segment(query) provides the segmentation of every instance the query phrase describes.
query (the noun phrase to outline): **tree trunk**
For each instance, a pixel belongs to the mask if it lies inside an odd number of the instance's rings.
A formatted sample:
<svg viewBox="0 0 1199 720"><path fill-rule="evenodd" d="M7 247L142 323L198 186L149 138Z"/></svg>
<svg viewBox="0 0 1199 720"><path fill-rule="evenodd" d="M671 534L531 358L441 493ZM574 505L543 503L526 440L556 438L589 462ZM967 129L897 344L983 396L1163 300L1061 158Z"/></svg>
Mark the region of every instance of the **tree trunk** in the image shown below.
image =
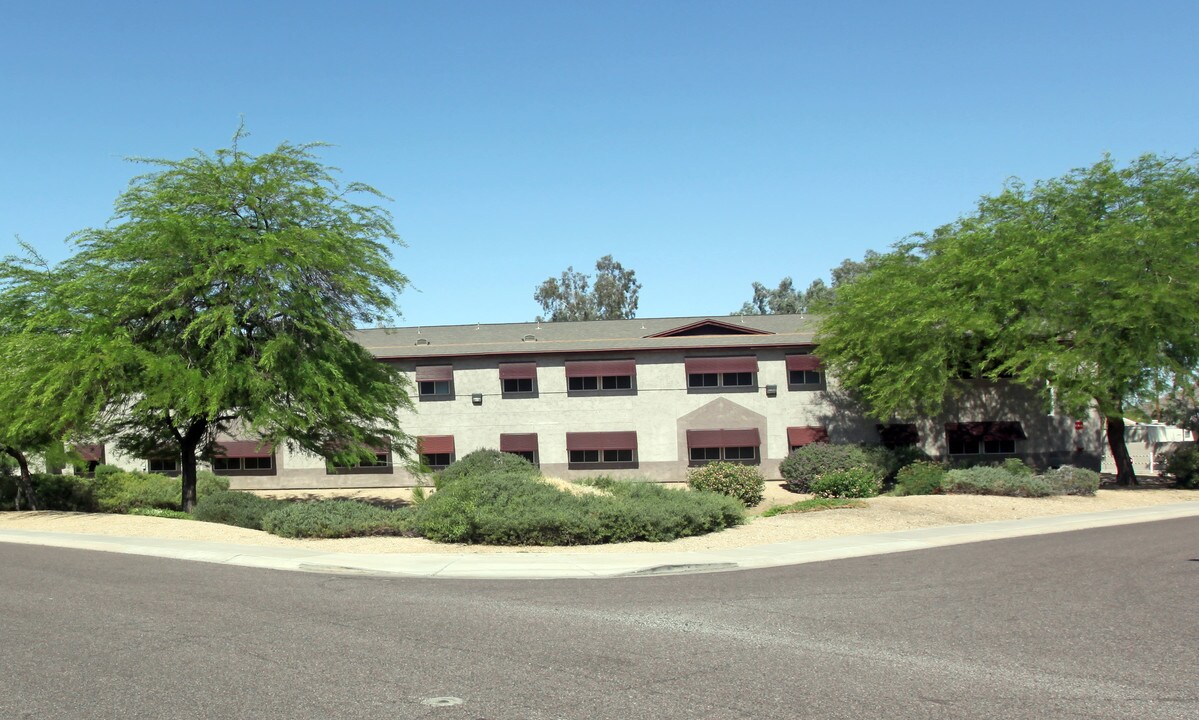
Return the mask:
<svg viewBox="0 0 1199 720"><path fill-rule="evenodd" d="M1119 486L1139 485L1125 441L1125 426L1123 417L1109 417L1106 420L1108 443L1117 467L1116 481Z"/></svg>
<svg viewBox="0 0 1199 720"><path fill-rule="evenodd" d="M181 454L180 461L182 493L181 507L184 512L191 513L194 509L197 502L197 465L196 450L199 443L207 429L207 422L197 421L191 425L185 433L179 436Z"/></svg>
<svg viewBox="0 0 1199 720"><path fill-rule="evenodd" d="M21 451L5 446L3 451L15 459L19 466L18 489L16 500L16 509L20 510L20 498L23 492L31 510L38 510L40 502L33 487L27 459Z"/></svg>

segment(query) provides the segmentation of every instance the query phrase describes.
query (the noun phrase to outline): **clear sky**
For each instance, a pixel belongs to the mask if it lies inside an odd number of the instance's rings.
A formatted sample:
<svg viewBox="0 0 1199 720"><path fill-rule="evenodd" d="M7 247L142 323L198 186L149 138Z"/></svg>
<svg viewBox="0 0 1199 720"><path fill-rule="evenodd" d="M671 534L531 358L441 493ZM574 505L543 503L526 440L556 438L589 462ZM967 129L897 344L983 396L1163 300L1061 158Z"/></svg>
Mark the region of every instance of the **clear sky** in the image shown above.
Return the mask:
<svg viewBox="0 0 1199 720"><path fill-rule="evenodd" d="M606 1L482 2L76 2L0 0L0 255L15 251L17 234L56 261L70 254L69 233L108 222L114 199L142 168L123 161L127 156L178 157L226 146L243 114L256 152L283 142L329 141L324 159L395 199L387 205L406 244L393 260L414 284L401 298L405 325L527 321L540 312L532 294L538 283L568 267L589 269L606 253L638 273L643 317L727 314L749 299L753 280L773 285L789 274L801 288L839 263L958 218L1013 175L1031 181L1092 164L1108 152L1122 162L1146 152L1186 155L1198 149L1199 2L799 2Z"/></svg>

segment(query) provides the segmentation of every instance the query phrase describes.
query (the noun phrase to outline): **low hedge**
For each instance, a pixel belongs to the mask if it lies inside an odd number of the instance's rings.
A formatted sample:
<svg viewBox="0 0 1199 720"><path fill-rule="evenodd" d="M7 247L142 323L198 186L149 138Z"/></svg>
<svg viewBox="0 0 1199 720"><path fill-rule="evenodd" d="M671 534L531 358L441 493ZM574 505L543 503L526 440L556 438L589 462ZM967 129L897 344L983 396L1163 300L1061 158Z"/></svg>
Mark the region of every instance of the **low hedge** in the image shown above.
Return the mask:
<svg viewBox="0 0 1199 720"><path fill-rule="evenodd" d="M409 519L410 511L404 509L396 510L388 509L353 500L323 500L325 501L288 503L264 515L261 520L262 529L273 534L290 538L344 538L349 537L411 535Z"/></svg>
<svg viewBox="0 0 1199 720"><path fill-rule="evenodd" d="M744 521L744 509L738 500L711 492L674 490L655 484L602 479L591 483L606 490L608 494L579 496L561 491L523 472L461 476L412 510L412 529L426 538L440 542L503 545L574 545L634 541L666 541L726 528Z"/></svg>
<svg viewBox="0 0 1199 720"><path fill-rule="evenodd" d="M879 474L875 468L866 468L861 467L828 472L812 481L809 485L810 492L819 498L865 498L877 496L881 490L882 484Z"/></svg>
<svg viewBox="0 0 1199 720"><path fill-rule="evenodd" d="M789 489L796 492L810 492L810 484L821 476L829 472L849 470L857 468L870 468L880 479L885 472L859 445L822 443L813 443L797 449L781 462L779 470Z"/></svg>
<svg viewBox="0 0 1199 720"><path fill-rule="evenodd" d="M1001 467L987 466L976 466L970 468L954 469L947 472L942 483L943 492L955 494L970 494L1024 497L1043 497L1057 494L1051 483L1043 477L1021 473L1013 473Z"/></svg>
<svg viewBox="0 0 1199 720"><path fill-rule="evenodd" d="M246 492L225 490L208 495L199 500L193 512L194 519L202 521L218 523L258 530L263 530L263 518L268 514L287 505L288 501L269 499Z"/></svg>
<svg viewBox="0 0 1199 720"><path fill-rule="evenodd" d="M903 468L898 471L893 491L895 495L903 496L910 495L927 495L941 492L946 470L942 465L929 461L917 461Z"/></svg>

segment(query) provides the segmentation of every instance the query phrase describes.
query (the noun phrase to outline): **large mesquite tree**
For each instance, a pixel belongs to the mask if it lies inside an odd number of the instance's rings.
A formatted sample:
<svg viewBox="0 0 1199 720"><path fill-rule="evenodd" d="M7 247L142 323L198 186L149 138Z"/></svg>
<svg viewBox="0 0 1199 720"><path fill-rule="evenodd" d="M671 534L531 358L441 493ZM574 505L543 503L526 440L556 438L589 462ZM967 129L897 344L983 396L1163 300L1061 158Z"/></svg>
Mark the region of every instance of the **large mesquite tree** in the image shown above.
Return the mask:
<svg viewBox="0 0 1199 720"><path fill-rule="evenodd" d="M140 457L178 457L186 511L196 504L196 460L210 451L218 433L232 431L272 441L286 441L315 453L346 459L378 446L393 446L402 457L412 444L399 427L398 411L410 405L402 375L346 336L353 328L390 319L396 314L396 297L408 280L390 265L391 246L400 242L386 210L354 199L383 197L363 183L341 184L315 154L318 144L283 144L270 152L254 156L238 147L245 135L239 128L232 147L179 160L143 160L155 169L135 179L115 203L115 216L107 227L81 231L74 236L79 251L59 268L60 292L70 306L73 357L60 358L54 373L78 372L77 382L102 390L104 402L96 423L125 450Z"/></svg>
<svg viewBox="0 0 1199 720"><path fill-rule="evenodd" d="M1124 440L1125 409L1194 383L1199 362L1199 172L1194 159L1160 158L1149 154L1121 169L1107 158L1093 166L1029 186L1013 181L998 195L981 199L975 212L928 235L916 237L881 257L873 269L838 291L820 330L821 355L839 377L879 417L937 411L963 375L1009 380L1041 390L1064 411L1081 414L1094 407L1104 417L1121 485L1136 482Z"/></svg>

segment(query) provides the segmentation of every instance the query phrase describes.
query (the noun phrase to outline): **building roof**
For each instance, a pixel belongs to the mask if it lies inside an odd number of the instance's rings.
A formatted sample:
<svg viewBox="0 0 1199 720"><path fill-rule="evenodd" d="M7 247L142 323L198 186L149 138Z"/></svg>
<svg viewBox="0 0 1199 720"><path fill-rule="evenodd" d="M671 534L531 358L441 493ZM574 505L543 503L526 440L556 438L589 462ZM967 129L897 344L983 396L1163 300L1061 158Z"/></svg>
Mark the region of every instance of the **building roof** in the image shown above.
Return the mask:
<svg viewBox="0 0 1199 720"><path fill-rule="evenodd" d="M350 336L381 359L412 359L496 355L528 355L602 353L688 349L788 347L812 344L816 322L808 315L757 315L752 316L713 316L565 322L540 322L435 326L358 330Z"/></svg>

